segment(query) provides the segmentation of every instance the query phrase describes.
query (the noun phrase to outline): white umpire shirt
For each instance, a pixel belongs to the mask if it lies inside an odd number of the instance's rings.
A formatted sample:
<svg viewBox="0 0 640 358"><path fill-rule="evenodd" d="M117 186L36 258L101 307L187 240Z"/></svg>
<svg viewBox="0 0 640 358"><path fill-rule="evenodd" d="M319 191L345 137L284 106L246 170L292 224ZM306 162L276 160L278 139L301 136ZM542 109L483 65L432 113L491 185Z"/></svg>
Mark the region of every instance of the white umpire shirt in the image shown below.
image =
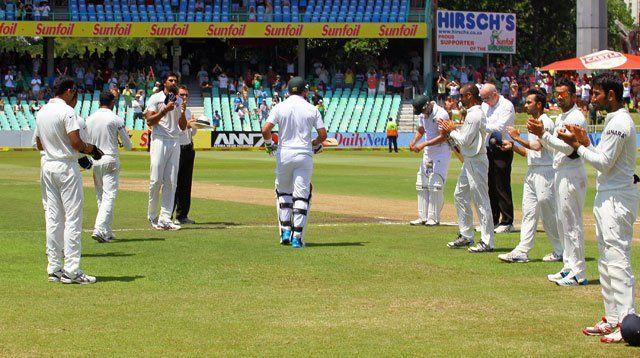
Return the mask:
<svg viewBox="0 0 640 358"><path fill-rule="evenodd" d="M76 161L78 153L72 146L68 134L72 132L80 129L75 114L74 109L67 105L65 101L59 98L53 98L37 113L35 136L39 138L44 150L44 157L46 161Z"/></svg>
<svg viewBox="0 0 640 358"><path fill-rule="evenodd" d="M450 137L460 146L460 151L464 158L472 158L481 154L486 155L486 148L484 144L484 140L486 133L486 119L484 113L479 105L476 105L469 108L462 127L455 130L450 133Z"/></svg>
<svg viewBox="0 0 640 358"><path fill-rule="evenodd" d="M164 138L178 140L181 132L178 123L181 113L180 107L182 103L182 99L178 96L176 96L176 101L174 104L174 109L161 118L159 122L152 127L153 138ZM166 105L164 104L166 96L163 90L149 97L149 102L147 108L148 111L159 113Z"/></svg>
<svg viewBox="0 0 640 358"><path fill-rule="evenodd" d="M549 148L543 145L540 151L530 150L527 151L527 162L528 166L553 166L553 155ZM550 117L543 113L538 119L543 122L545 133L553 134L555 126L553 121ZM540 139L535 134L529 133L527 139L530 141L534 141Z"/></svg>
<svg viewBox="0 0 640 358"><path fill-rule="evenodd" d="M182 145L187 145L192 143L192 137L197 133L197 129L187 125L186 129L181 131L179 139L179 144ZM187 120L187 121L191 119L191 113L189 109L185 109L185 116Z"/></svg>
<svg viewBox="0 0 640 358"><path fill-rule="evenodd" d="M628 189L633 188L633 176L636 166L636 161L637 141L634 123L627 109L622 108L615 112L607 114L605 122L605 127L600 141L596 147L590 146L589 148L582 146L578 148L578 154L598 170L596 181L596 187L597 191Z"/></svg>
<svg viewBox="0 0 640 358"><path fill-rule="evenodd" d="M313 128L318 129L324 128L324 124L320 113L317 108L298 95L291 95L277 106L273 107L267 120L268 122L279 126L279 147L283 150L288 150L312 153L312 140L311 136Z"/></svg>
<svg viewBox="0 0 640 358"><path fill-rule="evenodd" d="M515 126L515 110L512 102L508 100L501 95L499 95L499 99L495 106L490 106L486 103L482 103L482 109L486 117L486 130L488 133L501 132L503 140L509 140L510 138L507 132L507 126ZM485 145L489 146L489 136L487 136Z"/></svg>
<svg viewBox="0 0 640 358"><path fill-rule="evenodd" d="M105 108L100 108L93 114L87 118L86 123L89 142L95 145L103 151L105 155L116 157L118 156L118 135L123 145L127 150L131 150L132 145L125 127L124 121L109 109Z"/></svg>
<svg viewBox="0 0 640 358"><path fill-rule="evenodd" d="M436 137L440 134L440 128L437 122L438 119L444 120L448 120L449 116L445 109L433 102L433 108L431 114L427 117L423 114L418 115L419 125L424 128L426 140L430 140ZM450 147L445 141L437 144L425 147L424 156L439 154L447 155L448 152L450 156Z"/></svg>
<svg viewBox="0 0 640 358"><path fill-rule="evenodd" d="M583 159L581 158L572 159L567 157L573 153L574 149L556 136L560 129L565 129L565 124L577 125L586 129L586 121L584 116L575 104L574 107L568 111L560 114L556 120L556 122L553 134L546 132L542 136L541 141L543 145L553 149L555 152L553 163L554 169L565 168L574 168L583 166Z"/></svg>

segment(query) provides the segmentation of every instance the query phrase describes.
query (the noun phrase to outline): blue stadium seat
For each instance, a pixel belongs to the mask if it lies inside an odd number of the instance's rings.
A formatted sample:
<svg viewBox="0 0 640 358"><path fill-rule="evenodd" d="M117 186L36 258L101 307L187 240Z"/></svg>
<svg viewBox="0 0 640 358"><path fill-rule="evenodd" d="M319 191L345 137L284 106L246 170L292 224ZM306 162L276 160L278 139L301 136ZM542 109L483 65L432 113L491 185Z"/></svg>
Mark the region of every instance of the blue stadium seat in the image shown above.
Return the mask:
<svg viewBox="0 0 640 358"><path fill-rule="evenodd" d="M187 17L186 12L181 12L178 14L178 18L179 22L186 22Z"/></svg>

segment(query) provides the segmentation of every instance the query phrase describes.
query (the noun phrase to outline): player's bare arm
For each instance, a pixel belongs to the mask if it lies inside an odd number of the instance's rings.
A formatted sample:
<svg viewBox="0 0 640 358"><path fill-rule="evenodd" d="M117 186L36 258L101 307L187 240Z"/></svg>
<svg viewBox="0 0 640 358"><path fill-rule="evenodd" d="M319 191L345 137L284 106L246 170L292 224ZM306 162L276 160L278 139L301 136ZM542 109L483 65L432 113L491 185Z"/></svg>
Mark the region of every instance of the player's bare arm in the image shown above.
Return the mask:
<svg viewBox="0 0 640 358"><path fill-rule="evenodd" d="M45 150L44 149L41 142L39 137L36 137L36 146L39 151Z"/></svg>
<svg viewBox="0 0 640 358"><path fill-rule="evenodd" d="M409 145L409 148L410 150L415 152L419 152L419 150L416 150L415 144L423 137L424 133L424 127L420 126L415 133Z"/></svg>
<svg viewBox="0 0 640 358"><path fill-rule="evenodd" d="M312 142L312 146L316 146L324 142L327 138L327 132L325 128L319 128L318 130L317 128L318 135Z"/></svg>
<svg viewBox="0 0 640 358"><path fill-rule="evenodd" d="M524 140L520 135L519 130L513 127L507 127L507 132L508 130L509 135L512 139L523 147L528 150L532 150L539 151L543 148L539 140ZM518 146L514 146L514 148L516 147Z"/></svg>
<svg viewBox="0 0 640 358"><path fill-rule="evenodd" d="M186 111L187 102L185 101L183 101L181 105L181 114L178 121L179 128L182 130L185 130L187 126Z"/></svg>

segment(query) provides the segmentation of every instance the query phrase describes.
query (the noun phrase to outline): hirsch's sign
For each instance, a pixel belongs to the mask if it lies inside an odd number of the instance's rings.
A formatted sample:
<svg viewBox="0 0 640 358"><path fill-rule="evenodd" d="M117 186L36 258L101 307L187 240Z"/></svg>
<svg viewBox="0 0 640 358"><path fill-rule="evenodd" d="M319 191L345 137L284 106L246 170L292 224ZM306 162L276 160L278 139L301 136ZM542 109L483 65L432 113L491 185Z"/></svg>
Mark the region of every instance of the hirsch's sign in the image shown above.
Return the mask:
<svg viewBox="0 0 640 358"><path fill-rule="evenodd" d="M516 15L512 13L502 13L440 10L437 13L437 51L444 52L489 53L515 54L516 50Z"/></svg>

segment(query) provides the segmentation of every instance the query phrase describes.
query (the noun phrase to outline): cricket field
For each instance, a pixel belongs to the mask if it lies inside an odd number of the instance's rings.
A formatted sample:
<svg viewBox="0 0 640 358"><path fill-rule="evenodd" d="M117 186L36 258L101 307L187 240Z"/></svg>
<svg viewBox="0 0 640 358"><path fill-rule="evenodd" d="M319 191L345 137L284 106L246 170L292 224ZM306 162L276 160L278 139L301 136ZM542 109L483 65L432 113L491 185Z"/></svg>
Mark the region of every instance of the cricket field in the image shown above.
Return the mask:
<svg viewBox="0 0 640 358"><path fill-rule="evenodd" d="M47 283L44 222L39 181L39 154L34 151L0 152L0 313L0 356L421 356L639 356L640 349L621 344L609 346L581 333L581 329L598 321L604 312L597 275L597 256L592 209L595 182L593 168L588 168L590 185L584 210L587 245L588 287L559 287L546 280L546 275L560 270L561 263L544 263L539 259L551 250L543 232L539 232L529 264L505 264L496 257L517 245L519 233L496 235L496 252L481 255L446 248L446 242L456 238L457 226L445 225L435 228L408 226L408 221L416 216L415 181L420 155L408 152L393 155L382 151L327 151L315 157L314 188L306 248L297 250L278 245L274 191L274 159L259 151L208 151L196 153L191 218L198 223L176 232L153 231L146 220L149 161L146 151L122 154L121 188L116 203L115 225L116 241L101 245L89 238L97 207L90 173L85 172L85 201L82 269L98 278L97 284L85 286ZM512 181L517 225L520 219L521 195L526 163L521 157L514 162ZM443 221L454 222L453 192L460 164L452 158L447 184ZM636 243L632 262L637 272L640 266Z"/></svg>

